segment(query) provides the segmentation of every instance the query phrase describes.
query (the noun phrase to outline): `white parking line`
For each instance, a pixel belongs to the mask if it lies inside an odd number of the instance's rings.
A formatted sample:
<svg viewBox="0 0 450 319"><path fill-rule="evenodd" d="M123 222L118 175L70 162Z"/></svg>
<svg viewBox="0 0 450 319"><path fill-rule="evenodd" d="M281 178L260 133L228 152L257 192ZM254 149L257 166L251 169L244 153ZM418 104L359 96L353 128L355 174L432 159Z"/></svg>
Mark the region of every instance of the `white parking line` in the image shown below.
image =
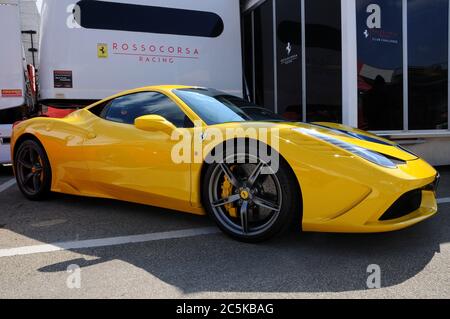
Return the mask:
<svg viewBox="0 0 450 319"><path fill-rule="evenodd" d="M441 204L450 203L450 197L446 198L442 198L437 200L438 204Z"/></svg>
<svg viewBox="0 0 450 319"><path fill-rule="evenodd" d="M140 243L163 240L184 238L191 237L214 234L219 232L218 228L212 227L207 228L199 228L164 232L130 236L118 237L67 242L30 246L21 247L6 249L0 249L0 258L43 253L53 252L65 250L69 250L100 247Z"/></svg>
<svg viewBox="0 0 450 319"><path fill-rule="evenodd" d="M0 185L0 193L8 189L14 185L16 184L16 179L12 179Z"/></svg>

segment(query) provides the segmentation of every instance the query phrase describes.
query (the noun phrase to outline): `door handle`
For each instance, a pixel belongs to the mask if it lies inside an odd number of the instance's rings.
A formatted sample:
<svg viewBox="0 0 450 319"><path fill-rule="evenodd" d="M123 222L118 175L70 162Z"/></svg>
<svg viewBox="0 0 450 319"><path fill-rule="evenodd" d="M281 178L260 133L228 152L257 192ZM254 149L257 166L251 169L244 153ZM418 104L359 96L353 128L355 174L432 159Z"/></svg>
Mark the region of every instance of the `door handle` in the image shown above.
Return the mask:
<svg viewBox="0 0 450 319"><path fill-rule="evenodd" d="M89 139L93 139L97 137L97 136L94 132L90 132L87 134L87 138Z"/></svg>

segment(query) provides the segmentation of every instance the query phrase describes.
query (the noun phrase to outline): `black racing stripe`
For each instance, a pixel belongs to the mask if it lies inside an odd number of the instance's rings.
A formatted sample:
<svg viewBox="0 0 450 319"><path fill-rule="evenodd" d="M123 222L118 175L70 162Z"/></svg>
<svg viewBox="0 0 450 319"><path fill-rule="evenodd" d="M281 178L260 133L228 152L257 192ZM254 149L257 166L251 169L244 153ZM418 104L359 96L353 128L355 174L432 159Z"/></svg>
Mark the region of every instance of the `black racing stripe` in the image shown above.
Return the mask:
<svg viewBox="0 0 450 319"><path fill-rule="evenodd" d="M371 137L356 133L352 132L349 132L344 130L340 130L341 132L349 135L354 137L365 141L377 143L382 145L393 146L392 144L388 143L376 138Z"/></svg>
<svg viewBox="0 0 450 319"><path fill-rule="evenodd" d="M332 131L336 131L354 138L362 140L379 144L384 145L391 146L395 146L391 144L383 141L379 139L371 137L356 133L347 131L342 129L337 129L328 127L324 125L317 124L313 124L316 126L328 129Z"/></svg>

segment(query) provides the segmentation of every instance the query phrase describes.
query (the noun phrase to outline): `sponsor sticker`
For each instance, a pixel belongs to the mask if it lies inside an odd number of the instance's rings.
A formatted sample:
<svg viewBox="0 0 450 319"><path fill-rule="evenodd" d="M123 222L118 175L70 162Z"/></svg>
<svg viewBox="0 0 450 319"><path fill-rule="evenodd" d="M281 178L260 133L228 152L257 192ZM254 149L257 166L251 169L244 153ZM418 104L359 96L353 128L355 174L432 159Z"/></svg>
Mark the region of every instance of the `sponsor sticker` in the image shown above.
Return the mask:
<svg viewBox="0 0 450 319"><path fill-rule="evenodd" d="M1 91L1 95L3 98L7 98L22 97L23 95L23 93L21 89L2 89Z"/></svg>
<svg viewBox="0 0 450 319"><path fill-rule="evenodd" d="M54 73L54 88L73 88L73 76L72 71L62 70L55 70Z"/></svg>

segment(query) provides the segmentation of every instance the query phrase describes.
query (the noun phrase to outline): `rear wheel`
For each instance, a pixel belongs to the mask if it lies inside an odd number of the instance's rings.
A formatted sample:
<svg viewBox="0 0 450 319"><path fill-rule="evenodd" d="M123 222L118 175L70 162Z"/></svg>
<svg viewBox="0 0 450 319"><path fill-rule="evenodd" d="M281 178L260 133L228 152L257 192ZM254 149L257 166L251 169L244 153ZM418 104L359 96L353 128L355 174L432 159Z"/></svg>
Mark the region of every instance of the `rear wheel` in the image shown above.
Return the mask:
<svg viewBox="0 0 450 319"><path fill-rule="evenodd" d="M31 200L42 200L50 193L51 183L51 170L49 161L44 149L39 143L33 140L25 140L19 147L15 155L14 161L14 165L17 182L19 188L24 195L26 197Z"/></svg>
<svg viewBox="0 0 450 319"><path fill-rule="evenodd" d="M276 172L266 163L260 159L246 154L240 154L224 160L223 163L216 163L209 166L205 175L203 189L203 202L208 213L215 221L221 230L233 238L245 242L259 242L269 239L278 234L300 219L294 218L300 215L300 199L298 195L298 185L294 179L288 165L281 160L280 167ZM299 230L302 224L297 225Z"/></svg>

